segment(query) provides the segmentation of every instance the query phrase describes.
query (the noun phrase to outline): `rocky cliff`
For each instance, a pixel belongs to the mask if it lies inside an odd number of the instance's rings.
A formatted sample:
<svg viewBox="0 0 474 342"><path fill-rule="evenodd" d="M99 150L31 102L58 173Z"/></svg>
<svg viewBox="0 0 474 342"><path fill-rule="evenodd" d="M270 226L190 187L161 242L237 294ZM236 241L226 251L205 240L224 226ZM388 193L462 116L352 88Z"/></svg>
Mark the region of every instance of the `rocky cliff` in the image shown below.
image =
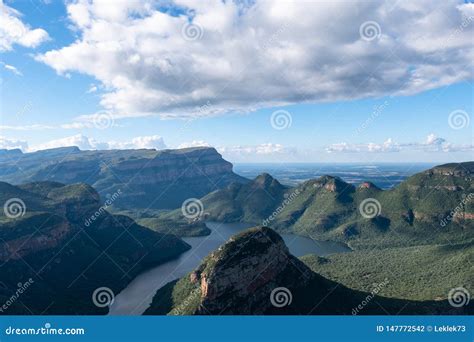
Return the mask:
<svg viewBox="0 0 474 342"><path fill-rule="evenodd" d="M4 303L15 294L19 283L24 283L30 278L35 283L13 303L0 311L0 314L23 314L26 306L29 314L95 314L107 312L107 306L96 306L91 296L97 288L106 287L112 292L116 294L137 275L147 269L177 256L189 248L185 242L174 236L154 232L137 224L128 217L108 213L98 194L91 186L84 184L74 184L66 185L55 182L38 182L15 186L0 181L0 202L3 208L0 212L0 261L2 265L2 271L0 291L0 302Z"/></svg>
<svg viewBox="0 0 474 342"><path fill-rule="evenodd" d="M82 182L92 185L103 198L121 189L124 194L114 202L114 206L120 208L178 208L186 198L199 198L210 192L226 186L233 182L246 183L246 179L233 173L232 164L227 161L213 148L201 147L176 150L119 150L97 151L82 151L74 147L47 150L23 154L19 151L4 151L0 160L0 180L16 184L34 181L54 181L68 184Z"/></svg>

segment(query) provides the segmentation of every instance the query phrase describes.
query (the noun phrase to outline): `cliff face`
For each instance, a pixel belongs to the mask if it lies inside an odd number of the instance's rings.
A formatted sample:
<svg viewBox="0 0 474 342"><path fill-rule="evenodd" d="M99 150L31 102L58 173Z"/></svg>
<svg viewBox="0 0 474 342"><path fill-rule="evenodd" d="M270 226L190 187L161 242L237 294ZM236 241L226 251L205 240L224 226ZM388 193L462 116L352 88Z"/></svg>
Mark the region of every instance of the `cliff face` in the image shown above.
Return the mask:
<svg viewBox="0 0 474 342"><path fill-rule="evenodd" d="M189 248L185 242L175 236L158 233L138 225L129 217L109 214L100 200L98 193L87 184L74 184L66 185L54 182L38 182L16 186L0 182L0 202L5 208L0 213L0 261L2 265L0 300L10 298L19 284L30 278L34 280L34 286L22 295L21 302L28 307L30 314L88 314L107 313L107 308L96 306L91 300L92 293L99 287L108 287L116 294L134 277L148 267L152 267L177 256ZM0 313L8 314L23 313L21 307L12 307Z"/></svg>
<svg viewBox="0 0 474 342"><path fill-rule="evenodd" d="M286 286L296 289L307 286L311 277L311 272L301 261L289 254L288 249L279 235L267 228L256 228L247 231L243 234L233 237L222 247L210 255L198 269L189 276L192 283L199 286L201 294L201 302L195 314L218 313L224 312L228 314L262 314L272 309L270 297L272 290L284 282Z"/></svg>
<svg viewBox="0 0 474 342"><path fill-rule="evenodd" d="M25 234L7 241L0 243L0 262L7 262L11 260L17 260L41 251L58 247L71 232L72 227L68 221L59 217L52 218L48 215L42 215L41 220L50 221L48 225L48 229L41 231L38 233ZM34 225L37 218L23 222L24 225ZM14 225L12 223L3 225L3 229L8 229ZM19 227L13 227L17 229Z"/></svg>
<svg viewBox="0 0 474 342"><path fill-rule="evenodd" d="M84 182L93 186L103 198L122 189L123 193L113 205L122 208L164 208L168 209L180 207L183 201L189 198L198 198L233 182L239 182L246 183L246 179L235 174L232 170L232 164L224 160L220 154L213 148L202 147L177 150L121 150L99 151L81 151L76 148L68 148L48 150L24 154L19 157L15 153L15 158L3 158L0 162L0 179L16 184L28 181L54 181L64 183Z"/></svg>
<svg viewBox="0 0 474 342"><path fill-rule="evenodd" d="M152 159L145 159L129 160L118 163L111 168L119 174L126 176L131 173L135 173L140 170L136 184L153 184L163 182L169 182L179 178L186 179L205 176L210 177L226 176L232 174L232 164L222 158L214 148L203 148L201 149L195 149L185 150L180 153L173 151L164 151L158 154Z"/></svg>

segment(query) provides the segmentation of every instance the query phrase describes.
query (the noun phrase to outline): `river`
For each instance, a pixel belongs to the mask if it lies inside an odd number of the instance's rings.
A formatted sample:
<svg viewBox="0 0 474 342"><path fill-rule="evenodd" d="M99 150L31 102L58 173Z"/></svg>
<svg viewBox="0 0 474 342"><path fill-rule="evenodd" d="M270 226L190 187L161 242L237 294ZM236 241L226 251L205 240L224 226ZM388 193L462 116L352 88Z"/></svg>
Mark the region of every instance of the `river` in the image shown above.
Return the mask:
<svg viewBox="0 0 474 342"><path fill-rule="evenodd" d="M202 259L225 242L233 235L241 231L254 225L255 224L235 223L228 224L212 222L208 222L207 226L213 231L209 236L182 238L193 247L179 256L178 258L162 264L139 275L123 290L116 296L109 310L109 315L141 315L150 305L154 295L158 289L170 282L185 275L194 269L201 263ZM298 257L308 254L315 254L322 256L334 253L348 252L352 250L344 244L331 241L317 241L304 237L292 234L281 234L281 235L292 254Z"/></svg>

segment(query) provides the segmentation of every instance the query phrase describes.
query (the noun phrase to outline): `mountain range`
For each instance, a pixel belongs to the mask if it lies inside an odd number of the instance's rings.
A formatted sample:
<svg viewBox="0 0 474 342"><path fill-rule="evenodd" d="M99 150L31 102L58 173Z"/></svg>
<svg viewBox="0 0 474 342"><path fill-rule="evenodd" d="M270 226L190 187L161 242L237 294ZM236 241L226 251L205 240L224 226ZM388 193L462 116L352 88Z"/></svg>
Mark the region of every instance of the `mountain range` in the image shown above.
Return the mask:
<svg viewBox="0 0 474 342"><path fill-rule="evenodd" d="M0 150L0 181L16 184L39 181L53 181L66 184L83 183L91 185L103 198L121 189L124 194L114 202L114 207L122 209L168 209L180 207L183 201L189 198L201 197L210 192L235 182L247 182L246 178L239 176L232 171L232 164L227 161L213 148L201 147L172 150L141 149L137 150L108 150L82 151L76 147L65 147L39 151L31 153L23 153L19 150Z"/></svg>
<svg viewBox="0 0 474 342"><path fill-rule="evenodd" d="M291 232L316 239L345 241L357 246L403 246L421 243L432 243L461 242L474 236L473 226L474 212L474 183L472 177L474 170L474 162L441 165L412 176L390 190L382 190L370 182L365 182L357 186L345 182L337 177L323 176L318 179L306 181L294 188L285 187L268 174L262 174L249 183L235 183L211 193L201 198L206 219L222 222L247 222L269 226L280 232ZM181 213L175 210L173 214L177 219Z"/></svg>
<svg viewBox="0 0 474 342"><path fill-rule="evenodd" d="M391 314L403 309L414 314L464 313L473 306L457 309L447 305L445 292L456 285L472 288L472 268L469 261L474 254L473 162L444 164L413 175L392 189L382 190L370 182L354 185L329 175L304 182L294 187L285 186L266 172L251 181L235 174L231 163L226 161L212 148L194 148L178 150L133 150L83 151L73 147L23 153L18 150L0 150L0 203L4 204L0 217L0 261L3 267L0 285L0 301L10 303L7 314L99 314L107 312L107 308L95 305L90 297L96 289L106 287L116 294L141 272L177 257L191 247L179 237L209 235L208 221L253 223L257 226L234 237L203 260L200 266L188 275L159 289L146 314L348 314L367 297L374 282L383 283L387 271L397 270L398 277L392 278L390 286L384 286L364 308L364 313L383 314L380 305ZM311 255L298 259L290 254L279 233L292 233L318 240L340 241L348 244L354 252L320 257ZM292 303L281 307L269 300L275 288L284 288ZM20 283L24 284L30 278L36 283L17 300L11 301ZM190 199L199 205L191 218L184 215L182 203ZM441 264L444 271L435 271ZM429 286L437 288L430 293Z"/></svg>

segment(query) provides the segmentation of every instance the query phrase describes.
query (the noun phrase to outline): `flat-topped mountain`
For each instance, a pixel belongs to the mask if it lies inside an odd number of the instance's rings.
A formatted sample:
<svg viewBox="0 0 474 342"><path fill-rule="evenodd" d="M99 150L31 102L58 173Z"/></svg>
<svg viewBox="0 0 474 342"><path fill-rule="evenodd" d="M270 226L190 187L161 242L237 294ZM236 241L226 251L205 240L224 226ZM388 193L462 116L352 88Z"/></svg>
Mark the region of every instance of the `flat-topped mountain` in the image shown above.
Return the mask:
<svg viewBox="0 0 474 342"><path fill-rule="evenodd" d="M162 150L158 151L153 149L80 151L77 147L65 147L22 154L19 150L0 152L0 180L15 184L37 181L54 181L67 184L82 182L93 186L103 198L121 189L124 194L113 203L115 208L177 208L188 198L199 198L210 192L235 182L246 182L246 179L232 172L233 165L227 161L213 148L201 147L172 150Z"/></svg>
<svg viewBox="0 0 474 342"><path fill-rule="evenodd" d="M323 176L318 179L307 181L294 188L287 188L281 185L268 174L261 175L248 184L232 184L225 188L211 193L201 199L207 219L224 222L247 222L267 225L279 231L288 231L318 239L325 239L349 241L354 244L372 245L382 247L386 245L412 245L420 243L430 243L461 242L474 236L474 201L473 162L441 165L420 173L413 175L391 190L382 190L370 182L363 183L356 187L337 177Z"/></svg>
<svg viewBox="0 0 474 342"><path fill-rule="evenodd" d="M281 315L286 314L311 314L315 315L330 314L354 314L354 310L364 302L363 308L357 311L361 314L398 314L403 313L418 314L463 313L466 308L457 309L449 306L447 301L436 301L419 302L384 298L372 293L368 293L352 290L340 284L329 280L310 270L302 261L290 254L282 238L274 231L265 227L255 227L233 237L225 244L205 258L200 266L191 273L177 281L170 283L156 293L151 306L145 314L198 315L238 315L261 314Z"/></svg>
<svg viewBox="0 0 474 342"><path fill-rule="evenodd" d="M6 309L2 309L1 314L25 313L30 314L88 314L107 313L107 308L94 305L92 294L97 288L106 287L116 294L122 289L137 275L147 269L175 257L191 247L176 236L157 233L137 224L130 217L109 214L98 193L88 184L72 184L66 185L55 182L38 182L15 186L0 181L0 199L3 209L0 213L0 262L2 266L2 273L0 291L0 301L6 303L18 289L19 283L25 283L31 278L34 282L25 292Z"/></svg>

